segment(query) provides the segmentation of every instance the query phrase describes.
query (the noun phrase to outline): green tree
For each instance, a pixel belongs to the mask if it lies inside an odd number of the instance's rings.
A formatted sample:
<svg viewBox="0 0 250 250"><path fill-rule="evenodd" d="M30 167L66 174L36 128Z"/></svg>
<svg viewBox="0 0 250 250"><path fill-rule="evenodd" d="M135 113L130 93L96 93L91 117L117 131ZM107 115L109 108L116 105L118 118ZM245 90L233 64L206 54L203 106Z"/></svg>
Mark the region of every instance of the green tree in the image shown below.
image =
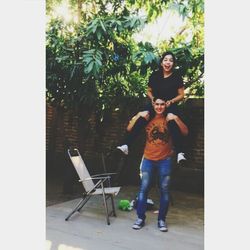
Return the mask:
<svg viewBox="0 0 250 250"><path fill-rule="evenodd" d="M165 49L171 49L176 53L180 66L180 70L183 75L190 94L200 96L204 94L202 77L204 72L203 23L203 1L171 0L167 1L159 0L129 0L125 1L121 0L89 1L70 0L69 5L72 13L78 16L77 22L64 22L62 18L53 18L53 6L63 0L47 0L47 15L52 17L47 24L46 37L46 95L48 103L66 108L74 108L78 109L84 107L90 114L92 107L96 109L101 120L103 115L111 106L122 107L123 103L144 97L149 74L158 67L158 57ZM188 20L184 29L191 29L193 33L192 41L188 44L185 43L185 31L181 33L156 47L149 43L136 43L133 38L133 34L141 30L149 22L155 19L166 9L177 11ZM145 9L146 16L139 15L141 8Z"/></svg>

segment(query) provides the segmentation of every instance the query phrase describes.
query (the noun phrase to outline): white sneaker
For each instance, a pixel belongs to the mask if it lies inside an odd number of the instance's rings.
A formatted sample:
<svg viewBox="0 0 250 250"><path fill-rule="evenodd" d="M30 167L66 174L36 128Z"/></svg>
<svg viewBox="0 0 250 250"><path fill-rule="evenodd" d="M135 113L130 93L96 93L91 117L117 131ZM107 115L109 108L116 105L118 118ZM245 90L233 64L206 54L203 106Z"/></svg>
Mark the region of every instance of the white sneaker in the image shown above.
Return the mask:
<svg viewBox="0 0 250 250"><path fill-rule="evenodd" d="M128 155L128 147L125 143L125 145L119 146L116 148L122 151L125 155Z"/></svg>
<svg viewBox="0 0 250 250"><path fill-rule="evenodd" d="M162 220L159 220L158 223L158 227L161 232L167 232L168 231L168 227L166 222Z"/></svg>
<svg viewBox="0 0 250 250"><path fill-rule="evenodd" d="M178 153L177 158L177 163L180 163L181 161L185 161L186 159L184 155L184 153L180 152L182 153Z"/></svg>
<svg viewBox="0 0 250 250"><path fill-rule="evenodd" d="M138 217L132 227L133 229L137 230L141 229L144 225L145 224L144 220L143 220L139 218Z"/></svg>

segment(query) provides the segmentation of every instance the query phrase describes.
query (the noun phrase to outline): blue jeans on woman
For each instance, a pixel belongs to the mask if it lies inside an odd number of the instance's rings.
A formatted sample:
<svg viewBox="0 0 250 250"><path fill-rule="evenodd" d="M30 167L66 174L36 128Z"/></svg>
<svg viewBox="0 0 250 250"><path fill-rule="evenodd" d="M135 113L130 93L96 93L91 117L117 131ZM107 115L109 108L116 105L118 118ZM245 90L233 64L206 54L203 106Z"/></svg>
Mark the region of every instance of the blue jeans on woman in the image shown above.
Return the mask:
<svg viewBox="0 0 250 250"><path fill-rule="evenodd" d="M165 221L168 210L169 204L169 188L171 168L171 159L169 156L168 158L161 160L156 161L150 160L143 158L141 166L141 183L140 190L138 194L137 213L138 218L145 220L146 216L145 216L147 204L147 198L151 185L154 174L154 171L158 171L159 180L160 194L160 205L158 217L158 220L162 220Z"/></svg>

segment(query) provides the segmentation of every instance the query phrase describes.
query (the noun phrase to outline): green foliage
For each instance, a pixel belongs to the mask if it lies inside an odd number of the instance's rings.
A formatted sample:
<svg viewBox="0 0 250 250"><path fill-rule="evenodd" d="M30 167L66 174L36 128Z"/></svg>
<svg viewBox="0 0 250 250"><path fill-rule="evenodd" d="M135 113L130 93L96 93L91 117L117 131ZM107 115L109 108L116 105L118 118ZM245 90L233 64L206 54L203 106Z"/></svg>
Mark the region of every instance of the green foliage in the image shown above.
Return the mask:
<svg viewBox="0 0 250 250"><path fill-rule="evenodd" d="M84 69L84 73L90 77L93 76L97 79L100 72L100 70L102 66L102 52L96 49L89 49L91 50L84 51L83 54Z"/></svg>
<svg viewBox="0 0 250 250"><path fill-rule="evenodd" d="M51 18L47 24L46 35L46 93L47 101L54 105L66 108L75 107L95 108L101 120L107 109L119 107L136 98L145 98L147 83L150 73L158 67L159 55L166 50L171 49L177 56L179 68L184 77L190 95L203 96L204 92L202 76L204 71L203 22L203 1L194 0L184 1L171 0L167 1L159 0L129 0L125 1L119 0L92 1L70 0L71 10L82 14L77 23L71 22L67 23L58 18ZM193 39L189 44L185 44L185 34L180 34L160 44L157 48L149 43L136 43L132 35L143 28L146 23L156 18L165 8L171 8L179 11L188 21L187 27L193 31ZM47 14L53 14L53 5L62 0L46 0ZM87 13L79 9L79 3L84 4L89 8ZM138 14L141 8L145 9L147 16L143 17Z"/></svg>
<svg viewBox="0 0 250 250"><path fill-rule="evenodd" d="M68 107L81 105L86 103L91 104L95 103L97 108L101 110L108 108L115 102L114 97L119 98L130 96L136 96L141 97L145 90L145 84L143 89L129 82L132 77L134 82L138 63L138 59L132 59L133 51L138 48L132 40L132 35L134 31L143 26L144 20L133 15L127 16L104 15L104 16L94 18L88 22L81 22L80 24L66 23L58 19L53 19L48 23L47 32L46 60L47 64L47 100L53 104Z"/></svg>

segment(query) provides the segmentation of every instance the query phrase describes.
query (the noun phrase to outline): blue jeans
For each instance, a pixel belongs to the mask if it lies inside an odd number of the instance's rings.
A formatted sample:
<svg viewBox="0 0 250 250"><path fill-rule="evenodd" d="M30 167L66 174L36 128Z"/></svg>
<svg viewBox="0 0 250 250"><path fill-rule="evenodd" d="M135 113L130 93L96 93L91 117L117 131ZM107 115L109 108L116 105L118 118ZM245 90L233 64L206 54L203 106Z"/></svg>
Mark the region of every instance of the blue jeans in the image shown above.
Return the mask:
<svg viewBox="0 0 250 250"><path fill-rule="evenodd" d="M158 220L162 220L165 221L168 210L169 202L169 188L171 168L171 157L165 159L156 161L150 160L143 158L141 166L141 183L140 190L138 194L137 213L138 218L145 220L146 216L145 217L147 202L148 191L149 192L154 172L156 170L158 171L160 191L160 205L158 217Z"/></svg>

